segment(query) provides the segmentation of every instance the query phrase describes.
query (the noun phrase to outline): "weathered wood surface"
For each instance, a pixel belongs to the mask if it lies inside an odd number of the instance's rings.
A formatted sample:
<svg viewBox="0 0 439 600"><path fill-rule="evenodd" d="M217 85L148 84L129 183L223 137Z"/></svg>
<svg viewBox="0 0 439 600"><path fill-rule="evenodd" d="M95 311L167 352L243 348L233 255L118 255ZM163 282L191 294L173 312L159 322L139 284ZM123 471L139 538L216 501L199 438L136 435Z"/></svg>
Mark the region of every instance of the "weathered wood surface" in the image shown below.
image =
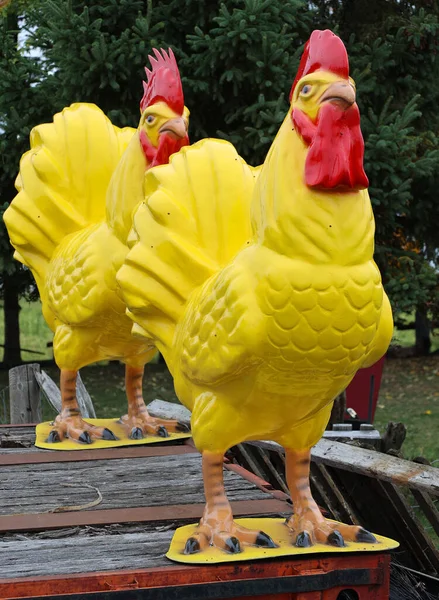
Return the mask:
<svg viewBox="0 0 439 600"><path fill-rule="evenodd" d="M175 419L184 424L190 427L191 413L185 406L178 404L173 404L169 402L157 399L152 401L148 405L148 410L151 415L158 418L167 419Z"/></svg>
<svg viewBox="0 0 439 600"><path fill-rule="evenodd" d="M416 463L378 452L322 438L312 450L313 461L323 465L347 470L356 473L374 477L415 488L428 493L439 496L439 469L426 465ZM22 443L23 452L31 450L35 439L34 427L0 426L0 453L13 451L17 453L18 447ZM282 448L273 442L263 441L255 443L260 447L282 453ZM12 448L8 447L8 443L14 443Z"/></svg>
<svg viewBox="0 0 439 600"><path fill-rule="evenodd" d="M371 450L322 438L312 450L312 460L316 463L356 473L410 487L414 487L431 494L439 496L439 469L426 465L416 463ZM283 452L282 448L273 442L263 441L250 444L278 452Z"/></svg>
<svg viewBox="0 0 439 600"><path fill-rule="evenodd" d="M16 452L19 451L39 451L33 445L35 441L35 427L29 426L28 427L9 425L0 425L0 454L12 451Z"/></svg>
<svg viewBox="0 0 439 600"><path fill-rule="evenodd" d="M162 526L141 525L125 526L109 526L101 528L85 527L38 534L0 535L0 579L49 575L79 573L125 569L146 568L170 565L165 556L174 531L178 524L172 522Z"/></svg>
<svg viewBox="0 0 439 600"><path fill-rule="evenodd" d="M27 364L10 369L9 374L10 421L15 424L24 423L31 423L40 422L42 419L40 396L39 388L34 375L40 370L39 364Z"/></svg>
<svg viewBox="0 0 439 600"><path fill-rule="evenodd" d="M435 531L439 531L439 512L434 502L439 496L439 472L437 468L416 463L368 449L322 439L312 450L311 487L317 502L329 512L331 517L347 523L360 524L368 529L399 541L401 546L396 553L397 559L405 566L436 577L439 572L439 553L436 544L422 524L421 515L428 519ZM256 462L258 470L262 470L262 477L270 478L271 472L265 468L265 463L258 458L261 450L266 452L270 461L284 460L284 449L270 441L246 443L247 451L244 455L250 455L246 463ZM238 457L243 454L239 447L232 450Z"/></svg>
<svg viewBox="0 0 439 600"><path fill-rule="evenodd" d="M131 523L94 526L93 516L111 509L124 509L124 515L135 508L140 519L144 518L144 508L157 511L161 507L172 505L203 507L204 499L200 455L190 446L185 450L179 446L172 448L177 454L141 457L81 460L29 464L1 465L0 470L0 516L12 522L24 514L39 515L67 506L74 507L75 511L65 515L80 514L86 518L87 525L50 530L0 534L0 579L165 566L170 564L164 556L175 528L188 521L177 521L175 511L159 522ZM230 501L252 500L258 502L272 497L235 472L226 470L224 474L227 493ZM18 453L14 448L3 452ZM103 498L98 504L98 492ZM285 504L285 512L289 512L289 506ZM16 432L26 428L13 428Z"/></svg>
<svg viewBox="0 0 439 600"><path fill-rule="evenodd" d="M201 475L201 457L197 454L185 454L168 456L76 462L1 466L0 505L0 515L41 513L69 505L85 505L96 499L98 489L102 495L102 501L98 507L92 507L87 510L159 506L170 504L202 504L204 500L203 487ZM250 500L266 498L267 494L261 491L254 485L231 472L225 471L226 487L230 500Z"/></svg>
<svg viewBox="0 0 439 600"><path fill-rule="evenodd" d="M61 392L56 384L44 370L40 372L35 371L35 377L39 387L48 401L57 412L61 412ZM78 403L81 413L84 418L96 418L96 415L93 403L81 379L80 373L77 374L76 388L76 392ZM39 422L37 419L33 422Z"/></svg>

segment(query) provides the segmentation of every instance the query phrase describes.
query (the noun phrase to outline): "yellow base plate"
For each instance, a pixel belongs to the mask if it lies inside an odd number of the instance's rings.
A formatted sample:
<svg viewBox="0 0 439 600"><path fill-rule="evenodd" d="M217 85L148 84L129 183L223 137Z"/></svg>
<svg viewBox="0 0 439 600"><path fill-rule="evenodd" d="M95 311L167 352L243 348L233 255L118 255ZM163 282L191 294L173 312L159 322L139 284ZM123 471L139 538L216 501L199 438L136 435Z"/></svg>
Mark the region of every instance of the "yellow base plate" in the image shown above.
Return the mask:
<svg viewBox="0 0 439 600"><path fill-rule="evenodd" d="M399 543L388 538L374 534L378 543L372 544L349 542L345 547L341 548L323 544L317 544L308 548L298 548L292 545L290 533L285 524L285 519L277 518L242 518L236 519L236 523L253 530L261 530L268 534L279 547L270 549L249 546L245 546L243 552L236 554L229 554L214 547L210 547L202 552L190 555L182 554L187 540L193 533L197 525L193 524L178 528L174 534L167 557L176 562L191 564L210 564L265 559L283 556L300 556L325 553L334 553L341 554L348 553L392 550L398 547Z"/></svg>
<svg viewBox="0 0 439 600"><path fill-rule="evenodd" d="M191 438L191 433L170 433L169 437L165 438L158 436L149 435L143 439L135 440L128 438L122 425L113 419L84 419L89 424L110 429L119 440L114 441L100 440L94 440L92 444L83 444L68 439L55 443L47 443L46 441L53 427L50 422L45 422L41 423L36 426L36 439L35 446L40 448L52 450L89 450L127 446L134 446L155 443L172 443L176 440Z"/></svg>

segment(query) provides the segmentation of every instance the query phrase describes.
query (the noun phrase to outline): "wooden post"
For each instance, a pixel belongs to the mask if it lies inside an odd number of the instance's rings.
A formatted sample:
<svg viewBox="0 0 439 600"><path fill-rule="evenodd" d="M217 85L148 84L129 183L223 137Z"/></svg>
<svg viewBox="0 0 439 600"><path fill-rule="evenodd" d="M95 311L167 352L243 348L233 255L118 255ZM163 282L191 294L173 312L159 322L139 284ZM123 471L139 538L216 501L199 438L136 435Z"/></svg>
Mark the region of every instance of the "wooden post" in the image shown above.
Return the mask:
<svg viewBox="0 0 439 600"><path fill-rule="evenodd" d="M36 380L41 390L48 401L58 414L62 411L61 392L56 384L44 370L43 371L35 373ZM97 418L92 400L87 391L81 378L79 372L77 375L76 388L76 392L79 409L83 418Z"/></svg>
<svg viewBox="0 0 439 600"><path fill-rule="evenodd" d="M42 412L40 394L40 389L35 377L35 371L39 372L40 368L39 364L27 364L9 369L9 387L10 409L10 424L34 423L42 422Z"/></svg>

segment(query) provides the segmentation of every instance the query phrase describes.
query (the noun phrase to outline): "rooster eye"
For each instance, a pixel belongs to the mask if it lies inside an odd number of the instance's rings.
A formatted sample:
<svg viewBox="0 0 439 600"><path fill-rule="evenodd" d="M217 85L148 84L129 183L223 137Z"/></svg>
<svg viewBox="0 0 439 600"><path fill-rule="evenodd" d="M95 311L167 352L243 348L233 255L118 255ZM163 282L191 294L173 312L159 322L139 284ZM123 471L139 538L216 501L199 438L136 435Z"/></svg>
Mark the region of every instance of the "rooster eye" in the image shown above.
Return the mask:
<svg viewBox="0 0 439 600"><path fill-rule="evenodd" d="M307 95L310 91L311 89L311 85L304 85L301 91L301 94Z"/></svg>
<svg viewBox="0 0 439 600"><path fill-rule="evenodd" d="M146 122L149 124L153 123L155 119L156 118L152 115L148 115L146 119Z"/></svg>

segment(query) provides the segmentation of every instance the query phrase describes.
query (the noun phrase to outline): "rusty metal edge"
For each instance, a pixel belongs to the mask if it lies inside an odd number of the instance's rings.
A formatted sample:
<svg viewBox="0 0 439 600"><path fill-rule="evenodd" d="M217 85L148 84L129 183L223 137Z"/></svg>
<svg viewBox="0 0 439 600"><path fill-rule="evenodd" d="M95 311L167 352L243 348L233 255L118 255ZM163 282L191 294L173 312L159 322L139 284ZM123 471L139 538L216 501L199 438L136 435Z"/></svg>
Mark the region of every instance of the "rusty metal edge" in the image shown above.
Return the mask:
<svg viewBox="0 0 439 600"><path fill-rule="evenodd" d="M34 428L39 424L37 423L23 423L17 424L10 423L6 424L0 424L0 432L2 429L19 428L30 428L30 429Z"/></svg>
<svg viewBox="0 0 439 600"><path fill-rule="evenodd" d="M85 461L151 457L162 456L199 453L194 446L188 443L181 444L156 446L149 445L147 446L136 446L100 449L93 450L51 451L16 453L0 453L0 466L14 466L28 464L39 464L59 462L80 462Z"/></svg>
<svg viewBox="0 0 439 600"><path fill-rule="evenodd" d="M224 463L224 467L228 470L236 473L263 491L269 494L280 501L288 502L291 506L291 499L289 495L280 490L276 490L270 483L239 465L232 463L225 459Z"/></svg>
<svg viewBox="0 0 439 600"><path fill-rule="evenodd" d="M390 558L390 554L386 552L364 555L352 555L348 563L345 556L311 556L296 557L293 562L289 556L284 560L266 560L258 562L248 562L208 565L186 565L170 564L164 567L142 569L31 577L23 577L12 579L0 579L0 599L34 598L36 594L43 596L83 593L123 591L166 587L184 584L210 583L220 581L237 581L245 579L262 579L268 577L282 578L297 575L304 571L310 574L315 570L319 573L350 569L358 564L362 568L370 571L372 585L388 584Z"/></svg>
<svg viewBox="0 0 439 600"><path fill-rule="evenodd" d="M118 523L148 522L198 520L203 514L204 504L173 505L153 507L143 507L116 509L109 509L77 512L24 514L0 516L0 533L6 533L30 531L36 531L88 525L104 525ZM252 515L268 513L273 514L288 512L289 508L287 504L274 498L267 499L231 502L232 508L236 515Z"/></svg>

